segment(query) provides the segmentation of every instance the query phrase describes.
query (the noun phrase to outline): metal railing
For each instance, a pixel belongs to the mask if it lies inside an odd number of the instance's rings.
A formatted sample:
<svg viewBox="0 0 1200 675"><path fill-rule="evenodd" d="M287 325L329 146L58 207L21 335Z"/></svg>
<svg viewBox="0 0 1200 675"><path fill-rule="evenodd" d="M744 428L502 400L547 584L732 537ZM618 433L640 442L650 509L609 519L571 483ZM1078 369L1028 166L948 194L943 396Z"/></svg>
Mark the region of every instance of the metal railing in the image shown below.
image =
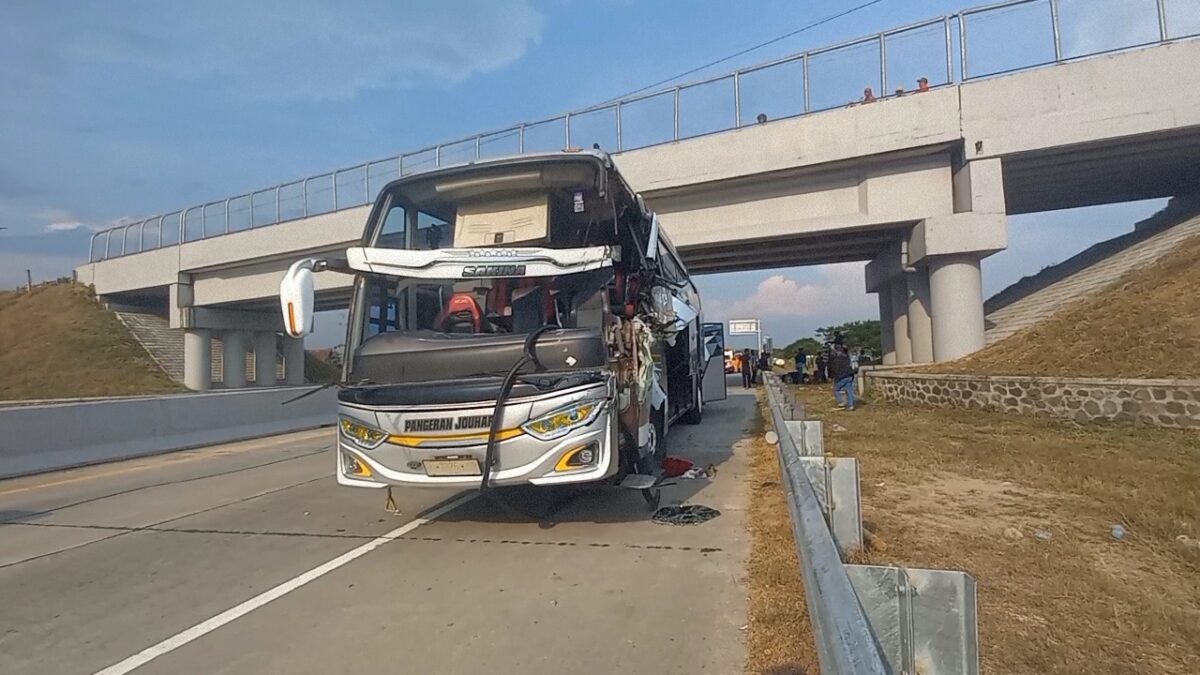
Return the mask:
<svg viewBox="0 0 1200 675"><path fill-rule="evenodd" d="M883 675L889 672L832 536L815 489L801 465L803 453L787 429L783 386L774 375L767 373L764 380L768 406L778 441L778 452L794 535L821 672L826 675L875 674Z"/></svg>
<svg viewBox="0 0 1200 675"><path fill-rule="evenodd" d="M356 165L96 232L90 242L89 261L96 261L369 204L382 185L401 175L483 158L595 144L619 152L742 127L764 115L774 119L799 116L839 107L859 99L858 85L879 86L878 98L888 98L889 85L924 77L935 87L1189 37L1196 34L1172 34L1169 22L1171 5L1195 0L1145 0L1147 9L1153 1L1158 34L1149 39L1069 53L1064 49L1061 5L1070 0L1010 0L935 18L736 70L730 73L596 105L549 118L471 136ZM988 22L1031 12L1036 11L1033 24L1018 27L1030 34L1045 31L1043 49L1009 49L1007 41L993 40L1007 61L998 66L987 63L991 55L977 56L973 62L967 43L973 25L985 29ZM841 71L827 83L822 75L831 62L854 71L853 58L867 55L869 68L851 76Z"/></svg>

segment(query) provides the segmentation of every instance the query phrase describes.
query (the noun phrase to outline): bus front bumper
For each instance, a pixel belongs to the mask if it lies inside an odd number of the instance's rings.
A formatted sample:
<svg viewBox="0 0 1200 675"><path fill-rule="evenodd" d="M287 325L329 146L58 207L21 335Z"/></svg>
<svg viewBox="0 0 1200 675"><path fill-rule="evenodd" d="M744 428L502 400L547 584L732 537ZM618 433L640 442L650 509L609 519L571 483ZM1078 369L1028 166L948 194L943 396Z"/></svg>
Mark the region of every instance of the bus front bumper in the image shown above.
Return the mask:
<svg viewBox="0 0 1200 675"><path fill-rule="evenodd" d="M498 459L489 475L489 486L553 485L595 482L613 477L618 471L616 417L607 403L590 423L552 440L541 440L528 433L507 434L497 444ZM480 487L482 478L479 468L484 464L487 446L485 438L474 444L451 447L425 447L386 442L372 449L361 448L339 431L336 475L339 483L346 486L377 488L393 486L460 488L466 489ZM446 466L452 464L457 475L443 475Z"/></svg>

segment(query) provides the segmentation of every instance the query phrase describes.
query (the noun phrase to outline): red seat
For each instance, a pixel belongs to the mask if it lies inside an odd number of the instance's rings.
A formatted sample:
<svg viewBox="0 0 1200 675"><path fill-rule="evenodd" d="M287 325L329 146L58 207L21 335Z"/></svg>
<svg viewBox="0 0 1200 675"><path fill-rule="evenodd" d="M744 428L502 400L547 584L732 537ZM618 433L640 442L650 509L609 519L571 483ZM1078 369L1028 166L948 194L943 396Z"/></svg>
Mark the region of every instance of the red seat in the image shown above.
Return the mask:
<svg viewBox="0 0 1200 675"><path fill-rule="evenodd" d="M437 330L450 333L481 333L482 315L478 302L471 293L464 292L454 294L447 305L437 316L434 323Z"/></svg>

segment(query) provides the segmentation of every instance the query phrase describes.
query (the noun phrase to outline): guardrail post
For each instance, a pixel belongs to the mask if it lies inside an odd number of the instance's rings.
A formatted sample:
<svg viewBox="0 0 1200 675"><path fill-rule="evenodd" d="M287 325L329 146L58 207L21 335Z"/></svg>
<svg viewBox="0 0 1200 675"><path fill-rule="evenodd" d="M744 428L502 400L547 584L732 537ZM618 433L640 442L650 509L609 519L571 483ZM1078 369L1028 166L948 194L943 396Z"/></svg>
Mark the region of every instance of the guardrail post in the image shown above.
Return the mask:
<svg viewBox="0 0 1200 675"><path fill-rule="evenodd" d="M1058 0L1049 0L1051 14L1052 32L1054 46L1055 62L1061 62L1063 57L1061 44L1060 23L1060 18Z"/></svg>
<svg viewBox="0 0 1200 675"><path fill-rule="evenodd" d="M404 164L403 159L404 161L404 155L398 155L397 160L398 178L403 176Z"/></svg>
<svg viewBox="0 0 1200 675"><path fill-rule="evenodd" d="M946 78L946 83L951 85L954 81L953 64L953 41L951 21L949 15L943 19L945 35Z"/></svg>
<svg viewBox="0 0 1200 675"><path fill-rule="evenodd" d="M475 158L476 160L480 159L481 155L481 136L477 135L475 138Z"/></svg>
<svg viewBox="0 0 1200 675"><path fill-rule="evenodd" d="M226 198L224 205L224 217L225 225L224 230L227 235L230 231L230 200Z"/></svg>
<svg viewBox="0 0 1200 675"><path fill-rule="evenodd" d="M370 161L369 163L364 164L364 204L368 204L371 203L371 194L369 180ZM477 156L478 158L478 151Z"/></svg>
<svg viewBox="0 0 1200 675"><path fill-rule="evenodd" d="M256 193L252 192L249 197L249 229L253 229L255 227L254 208L254 197Z"/></svg>
<svg viewBox="0 0 1200 675"><path fill-rule="evenodd" d="M331 173L332 206L332 211L338 210L337 176L339 172L336 170Z"/></svg>
<svg viewBox="0 0 1200 675"><path fill-rule="evenodd" d="M960 61L961 81L964 82L969 78L968 63L967 30L965 14L958 13L959 33Z"/></svg>
<svg viewBox="0 0 1200 675"><path fill-rule="evenodd" d="M623 102L617 101L615 108L616 140L617 146L617 151L620 152L623 150L622 125L622 116Z"/></svg>
<svg viewBox="0 0 1200 675"><path fill-rule="evenodd" d="M307 187L308 183L308 178L304 178L302 182L302 209L303 217L308 217L308 206L307 202L308 196L308 191Z"/></svg>
<svg viewBox="0 0 1200 675"><path fill-rule="evenodd" d="M435 167L441 167L441 153L442 147L440 144L435 147Z"/></svg>
<svg viewBox="0 0 1200 675"><path fill-rule="evenodd" d="M139 226L139 242L138 251L140 252L145 250L145 227L148 219L141 222Z"/></svg>
<svg viewBox="0 0 1200 675"><path fill-rule="evenodd" d="M182 245L186 240L186 214L188 210L187 207L180 212L179 221L179 230L178 245Z"/></svg>
<svg viewBox="0 0 1200 675"><path fill-rule="evenodd" d="M567 113L564 117L565 139L565 149L571 148L571 114Z"/></svg>
<svg viewBox="0 0 1200 675"><path fill-rule="evenodd" d="M1160 41L1167 41L1169 38L1169 34L1165 4L1165 0L1157 0L1157 6L1159 29Z"/></svg>
<svg viewBox="0 0 1200 675"><path fill-rule="evenodd" d="M878 37L879 47L880 73L880 97L887 97L889 93L887 82L887 63L886 40L886 33L881 32Z"/></svg>
<svg viewBox="0 0 1200 675"><path fill-rule="evenodd" d="M740 128L741 124L741 98L740 75L740 71L735 71L733 76L734 94L734 101L735 123L734 128Z"/></svg>
<svg viewBox="0 0 1200 675"><path fill-rule="evenodd" d="M159 216L158 218L157 237L156 248L161 248L163 245L163 220L164 216Z"/></svg>
<svg viewBox="0 0 1200 675"><path fill-rule="evenodd" d="M809 73L809 55L806 51L802 57L803 94L804 102L804 112L807 113L811 112L810 88Z"/></svg>
<svg viewBox="0 0 1200 675"><path fill-rule="evenodd" d="M674 128L673 133L673 140L678 141L680 137L680 98L681 88L677 86L674 89L674 101L673 124Z"/></svg>
<svg viewBox="0 0 1200 675"><path fill-rule="evenodd" d="M519 145L518 150L518 154L524 154L525 150L525 131L526 125L524 124L519 125L518 140Z"/></svg>

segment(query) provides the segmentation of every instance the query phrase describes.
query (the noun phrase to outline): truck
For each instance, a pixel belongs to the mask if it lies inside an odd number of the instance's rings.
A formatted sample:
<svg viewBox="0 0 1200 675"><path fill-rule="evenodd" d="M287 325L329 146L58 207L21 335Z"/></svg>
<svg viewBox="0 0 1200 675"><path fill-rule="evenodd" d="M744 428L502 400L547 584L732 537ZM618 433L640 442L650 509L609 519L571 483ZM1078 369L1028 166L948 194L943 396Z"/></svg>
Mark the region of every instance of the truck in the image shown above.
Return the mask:
<svg viewBox="0 0 1200 675"><path fill-rule="evenodd" d="M334 256L306 258L293 262L280 283L280 304L287 335L300 338L313 331L315 273L352 274L342 376L337 390L337 482L360 488L440 487L489 489L521 485L544 486L605 482L641 491L651 505L657 505L667 435L675 424L700 424L706 403L725 398L723 325L703 323L700 294L656 215L622 177L610 156L600 151L561 151L482 161L403 176L383 187L371 208L360 244Z"/></svg>

